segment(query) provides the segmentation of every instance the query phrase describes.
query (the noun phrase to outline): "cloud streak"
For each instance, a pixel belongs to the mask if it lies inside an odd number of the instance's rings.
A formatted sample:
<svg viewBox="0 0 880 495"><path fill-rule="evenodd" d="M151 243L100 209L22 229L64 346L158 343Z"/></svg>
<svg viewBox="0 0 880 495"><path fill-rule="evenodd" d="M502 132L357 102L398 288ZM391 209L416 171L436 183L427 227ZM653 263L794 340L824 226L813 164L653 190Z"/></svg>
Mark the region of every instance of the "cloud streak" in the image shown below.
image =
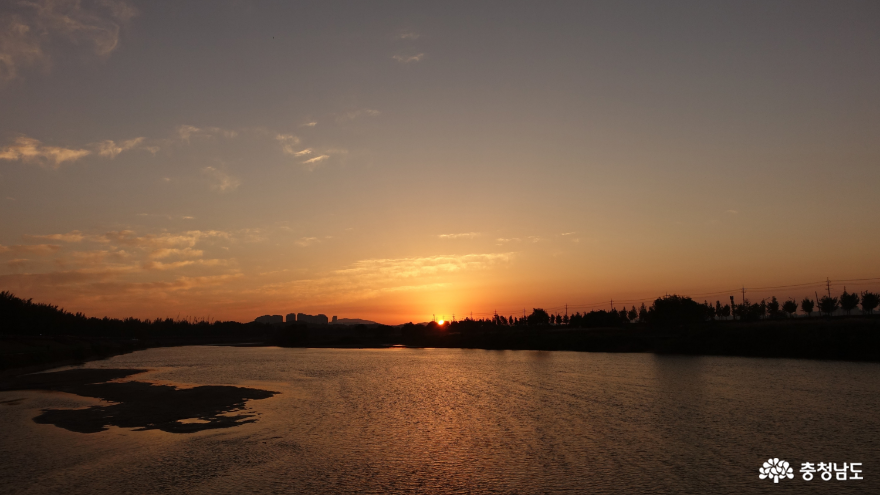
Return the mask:
<svg viewBox="0 0 880 495"><path fill-rule="evenodd" d="M23 238L30 240L46 240L59 241L71 243L81 242L86 236L77 230L76 230L62 234L34 235L24 235Z"/></svg>
<svg viewBox="0 0 880 495"><path fill-rule="evenodd" d="M416 62L420 62L426 55L423 53L419 53L415 55L402 55L398 54L391 57L397 62L407 64Z"/></svg>
<svg viewBox="0 0 880 495"><path fill-rule="evenodd" d="M12 145L0 149L0 160L19 161L27 163L35 163L41 166L57 169L65 162L73 162L90 154L90 151L83 149L77 149L43 145L39 140L23 136L19 136Z"/></svg>
<svg viewBox="0 0 880 495"><path fill-rule="evenodd" d="M201 128L190 125L180 125L177 129L177 134L180 140L188 142L193 138L197 137L202 138L210 138L220 136L229 139L234 138L238 136L238 131L218 128L219 127L213 127Z"/></svg>
<svg viewBox="0 0 880 495"><path fill-rule="evenodd" d="M243 276L239 271L237 259L220 256L204 256L213 249L215 254L226 253L224 244L244 240L241 235L218 231L162 232L139 234L130 229L98 233L84 233L76 231L61 234L29 235L23 237L35 240L52 239L63 243L0 246L0 266L6 273L0 272L0 286L15 293L83 310L92 307L97 309L99 315L117 313L131 308L144 314L148 301L159 302L154 307L160 310L178 305L183 301L200 300L209 305L217 293L234 293L238 287L234 287Z"/></svg>
<svg viewBox="0 0 880 495"><path fill-rule="evenodd" d="M293 147L300 143L300 139L296 136L287 134L279 134L275 136L275 140L281 144L282 148L282 152L286 155L301 156L297 150Z"/></svg>
<svg viewBox="0 0 880 495"><path fill-rule="evenodd" d="M306 247L321 241L316 237L304 237L294 242L296 243L295 244L302 247Z"/></svg>
<svg viewBox="0 0 880 495"><path fill-rule="evenodd" d="M97 145L98 153L101 156L107 157L112 159L122 153L139 147L145 149L154 153L158 151L158 147L153 147L141 146L145 139L144 137L139 137L133 139L127 140L117 143L112 140L107 140L102 142Z"/></svg>
<svg viewBox="0 0 880 495"><path fill-rule="evenodd" d="M290 298L290 294L299 294L309 304L335 304L379 297L392 293L430 290L451 286L451 280L447 277L462 273L485 270L511 261L515 253L491 253L485 254L450 255L391 259L370 259L358 261L344 268L332 271L316 278L264 285L250 291L250 296L262 300L269 298Z"/></svg>
<svg viewBox="0 0 880 495"><path fill-rule="evenodd" d="M487 268L493 264L510 261L514 253L498 253L493 254L443 255L437 256L394 259L374 259L358 261L350 267L335 271L336 275L354 276L364 279L394 279L423 277L468 270L479 270Z"/></svg>
<svg viewBox="0 0 880 495"><path fill-rule="evenodd" d="M318 167L320 163L329 158L329 155L320 155L313 158L300 162L310 171L311 171Z"/></svg>
<svg viewBox="0 0 880 495"><path fill-rule="evenodd" d="M202 169L203 174L211 178L210 188L220 192L226 192L233 191L239 187L241 183L239 179L213 167L209 166Z"/></svg>
<svg viewBox="0 0 880 495"><path fill-rule="evenodd" d="M10 254L15 255L28 254L40 256L46 256L54 254L59 251L61 247L60 245L46 244L38 244L36 245L18 245L6 246L0 245L0 254Z"/></svg>
<svg viewBox="0 0 880 495"><path fill-rule="evenodd" d="M355 120L355 119L366 116L369 117L374 117L378 116L382 113L377 110L366 108L358 110L351 111L337 117L336 119L338 123L343 123Z"/></svg>
<svg viewBox="0 0 880 495"><path fill-rule="evenodd" d="M468 239L472 239L479 236L481 234L477 232L468 232L470 233L443 234L436 236L441 239L461 239L463 238Z"/></svg>

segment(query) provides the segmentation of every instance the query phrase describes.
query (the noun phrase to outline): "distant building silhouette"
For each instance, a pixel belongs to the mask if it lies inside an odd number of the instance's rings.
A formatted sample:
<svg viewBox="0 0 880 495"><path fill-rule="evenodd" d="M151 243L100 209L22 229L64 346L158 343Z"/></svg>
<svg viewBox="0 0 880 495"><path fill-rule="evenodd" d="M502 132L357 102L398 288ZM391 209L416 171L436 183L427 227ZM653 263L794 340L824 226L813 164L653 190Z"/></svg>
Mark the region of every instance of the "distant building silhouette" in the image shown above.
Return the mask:
<svg viewBox="0 0 880 495"><path fill-rule="evenodd" d="M302 313L297 313L296 317L296 321L299 322L309 323L316 324L328 324L329 320L327 316L323 314L313 315L309 315Z"/></svg>
<svg viewBox="0 0 880 495"><path fill-rule="evenodd" d="M294 313L290 313L286 315L285 323L291 323L296 322L296 314Z"/></svg>
<svg viewBox="0 0 880 495"><path fill-rule="evenodd" d="M337 317L335 314L332 318L332 323L337 323Z"/></svg>
<svg viewBox="0 0 880 495"><path fill-rule="evenodd" d="M262 315L264 316L257 317L254 321L258 323L279 324L284 322L282 315Z"/></svg>

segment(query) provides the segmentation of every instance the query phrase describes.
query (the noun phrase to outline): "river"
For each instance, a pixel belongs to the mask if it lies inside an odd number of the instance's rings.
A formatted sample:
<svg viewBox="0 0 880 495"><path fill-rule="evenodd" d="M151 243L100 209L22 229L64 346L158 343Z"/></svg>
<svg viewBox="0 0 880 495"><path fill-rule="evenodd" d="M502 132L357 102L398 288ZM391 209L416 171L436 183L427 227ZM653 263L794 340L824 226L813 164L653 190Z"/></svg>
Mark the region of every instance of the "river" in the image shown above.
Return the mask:
<svg viewBox="0 0 880 495"><path fill-rule="evenodd" d="M0 490L4 493L184 493L191 494L292 493L843 493L880 493L880 364L797 360L559 352L436 349L308 349L195 346L151 349L84 364L78 368L134 368L150 370L124 379L187 388L206 385L231 385L278 392L270 397L245 402L253 423L188 433L113 427L92 434L33 421L46 409L72 409L109 405L101 400L67 393L30 390L0 392ZM847 479L823 481L819 471L807 482L800 471L804 463L848 463ZM789 461L794 478L759 479L759 468L770 458Z"/></svg>

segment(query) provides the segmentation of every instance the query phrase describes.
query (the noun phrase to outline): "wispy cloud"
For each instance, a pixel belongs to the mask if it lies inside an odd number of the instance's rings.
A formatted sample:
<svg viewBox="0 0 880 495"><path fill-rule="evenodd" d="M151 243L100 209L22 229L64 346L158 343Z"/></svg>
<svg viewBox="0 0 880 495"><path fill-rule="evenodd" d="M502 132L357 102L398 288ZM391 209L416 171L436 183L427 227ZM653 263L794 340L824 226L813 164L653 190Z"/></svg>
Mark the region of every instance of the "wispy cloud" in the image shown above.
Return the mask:
<svg viewBox="0 0 880 495"><path fill-rule="evenodd" d="M411 31L406 31L397 35L397 39L406 40L415 40L419 38L421 34Z"/></svg>
<svg viewBox="0 0 880 495"><path fill-rule="evenodd" d="M298 157L301 156L307 155L312 153L314 151L310 148L306 148L306 149L300 151L293 154L293 155Z"/></svg>
<svg viewBox="0 0 880 495"><path fill-rule="evenodd" d="M85 2L78 0L32 0L11 3L0 12L0 80L11 80L20 76L22 69L32 66L50 67L53 48L56 43L89 48L96 56L105 57L117 48L122 27L136 14L136 10L125 0L105 0L94 2Z"/></svg>
<svg viewBox="0 0 880 495"><path fill-rule="evenodd" d="M415 55L400 55L402 54L393 55L392 58L397 62L406 64L415 62L419 62L425 57L425 53L419 53Z"/></svg>
<svg viewBox="0 0 880 495"><path fill-rule="evenodd" d="M54 254L59 251L61 247L60 245L46 244L38 244L36 245L18 245L6 246L0 245L0 254L10 254L15 255L28 254L40 256L46 256Z"/></svg>
<svg viewBox="0 0 880 495"><path fill-rule="evenodd" d="M564 232L566 233L562 233L559 235L563 236L567 236L575 234L575 232Z"/></svg>
<svg viewBox="0 0 880 495"><path fill-rule="evenodd" d="M437 256L394 259L373 259L358 261L350 267L336 271L334 274L364 277L370 279L394 279L419 277L470 270L479 270L484 269L496 263L507 262L513 257L513 253L496 253L492 254L446 255Z"/></svg>
<svg viewBox="0 0 880 495"><path fill-rule="evenodd" d="M144 137L140 137L128 140L117 143L112 140L107 140L97 144L98 154L109 158L114 158L123 152L131 150L140 147L154 153L158 151L158 147L152 146L141 146L145 139Z"/></svg>
<svg viewBox="0 0 880 495"><path fill-rule="evenodd" d="M337 122L342 123L354 120L360 117L365 117L363 116L372 117L379 116L381 112L377 110L365 108L359 110L351 111L339 116L336 118Z"/></svg>
<svg viewBox="0 0 880 495"><path fill-rule="evenodd" d="M486 254L452 255L391 259L370 259L358 261L346 267L310 279L264 285L250 292L249 296L261 299L281 297L289 300L291 294L300 294L309 303L335 303L380 297L390 293L432 290L450 286L454 274L489 269L494 266L510 262L513 258L513 253L492 253Z"/></svg>
<svg viewBox="0 0 880 495"><path fill-rule="evenodd" d="M32 162L55 169L59 168L62 163L75 161L90 154L90 151L83 149L77 149L43 145L39 140L23 136L21 136L15 139L15 144L0 149L0 160L4 160L28 162Z"/></svg>
<svg viewBox="0 0 880 495"><path fill-rule="evenodd" d="M329 155L320 155L313 158L301 162L309 171L313 170L319 166L321 162L329 158Z"/></svg>
<svg viewBox="0 0 880 495"><path fill-rule="evenodd" d="M23 236L25 239L32 240L52 240L72 243L81 242L86 236L77 230L75 230L70 232L61 234L35 235L31 235L27 234Z"/></svg>
<svg viewBox="0 0 880 495"><path fill-rule="evenodd" d="M318 122L312 121L301 125L301 127L314 127L318 124L316 123Z"/></svg>
<svg viewBox="0 0 880 495"><path fill-rule="evenodd" d="M295 244L302 247L306 247L321 241L316 237L304 237L294 242L296 243Z"/></svg>
<svg viewBox="0 0 880 495"><path fill-rule="evenodd" d="M228 174L214 167L209 166L202 169L202 172L211 178L210 188L222 192L233 191L238 188L241 183L239 179Z"/></svg>
<svg viewBox="0 0 880 495"><path fill-rule="evenodd" d="M470 233L443 234L436 236L441 239L460 239L464 238L469 239L473 239L481 234L477 232L468 232Z"/></svg>
<svg viewBox="0 0 880 495"><path fill-rule="evenodd" d="M190 125L180 125L177 129L178 136L181 140L189 142L191 138L196 137L209 138L219 136L230 139L238 136L238 131L213 127L201 128Z"/></svg>
<svg viewBox="0 0 880 495"><path fill-rule="evenodd" d="M65 234L27 235L27 239L54 239L71 242L64 244L44 244L0 246L0 267L10 271L0 275L0 287L14 292L83 308L83 304L100 301L101 313L132 304L134 295L139 306L150 300L163 299L166 295L187 292L187 297L211 297L216 291L231 292L233 288L224 286L241 278L235 258L215 257L205 258L206 252L225 253L223 243L234 242L241 236L219 231L205 231L163 232L139 234L129 229L92 234L73 231ZM168 307L167 301L155 307Z"/></svg>
<svg viewBox="0 0 880 495"><path fill-rule="evenodd" d="M196 260L184 260L171 262L149 261L144 262L141 266L144 270L153 270L164 271L178 269L190 266L228 266L228 260L214 259L205 260L199 259Z"/></svg>
<svg viewBox="0 0 880 495"><path fill-rule="evenodd" d="M149 259L164 259L173 256L187 258L199 258L203 256L204 252L198 249L194 249L190 247L184 248L162 248L156 249L149 254Z"/></svg>
<svg viewBox="0 0 880 495"><path fill-rule="evenodd" d="M294 147L300 143L300 139L294 135L284 134L277 134L274 139L281 144L283 153L287 155L300 156L300 152L296 151Z"/></svg>

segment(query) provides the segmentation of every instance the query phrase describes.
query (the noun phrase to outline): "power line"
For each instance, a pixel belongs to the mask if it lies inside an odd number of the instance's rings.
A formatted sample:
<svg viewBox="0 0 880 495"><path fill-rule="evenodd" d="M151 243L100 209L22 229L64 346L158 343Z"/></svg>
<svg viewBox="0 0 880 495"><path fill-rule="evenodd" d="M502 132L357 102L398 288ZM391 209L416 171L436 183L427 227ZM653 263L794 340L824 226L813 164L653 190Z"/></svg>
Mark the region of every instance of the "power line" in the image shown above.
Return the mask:
<svg viewBox="0 0 880 495"><path fill-rule="evenodd" d="M825 281L820 281L776 286L754 287L743 286L739 288L696 294L688 294L684 291L681 293L693 299L710 297L711 296L728 295L738 292L743 292L743 298L745 292L764 292L774 290L800 288L809 288L825 286L830 295L831 279L827 277ZM613 306L615 302L612 297L603 301L598 301L581 304L565 304L543 308L550 313L562 311L566 312L570 309L579 309L586 310L607 307L609 303ZM880 277L872 277L870 278L842 279L835 279L834 283L856 283L860 285L875 282L880 282ZM616 304L631 305L642 303L651 302L664 296L647 297L623 300L617 300ZM481 316L492 316L498 313L497 309L492 312L472 312L472 315ZM512 314L518 313L520 309L507 309L500 312ZM526 309L522 308L523 319L526 315Z"/></svg>

